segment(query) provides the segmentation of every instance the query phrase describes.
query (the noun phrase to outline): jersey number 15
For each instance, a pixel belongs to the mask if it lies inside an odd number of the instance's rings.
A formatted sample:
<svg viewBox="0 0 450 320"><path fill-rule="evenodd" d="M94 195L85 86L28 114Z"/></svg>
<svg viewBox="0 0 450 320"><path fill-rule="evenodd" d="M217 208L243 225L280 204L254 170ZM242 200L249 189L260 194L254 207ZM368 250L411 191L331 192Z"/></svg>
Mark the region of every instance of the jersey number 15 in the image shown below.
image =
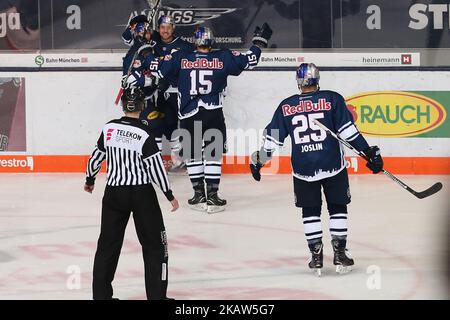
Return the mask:
<svg viewBox="0 0 450 320"><path fill-rule="evenodd" d="M212 90L212 81L210 80L205 79L206 76L212 76L214 71L210 70L193 70L190 72L191 84L190 95L194 96L200 94L209 94Z"/></svg>
<svg viewBox="0 0 450 320"><path fill-rule="evenodd" d="M310 143L311 141L318 142L325 140L327 133L314 123L312 119L320 119L324 117L324 113L314 113L306 115L303 114L292 117L292 125L296 126L293 132L295 144L299 144ZM309 134L302 134L309 129L316 131L319 131L319 133L314 132Z"/></svg>

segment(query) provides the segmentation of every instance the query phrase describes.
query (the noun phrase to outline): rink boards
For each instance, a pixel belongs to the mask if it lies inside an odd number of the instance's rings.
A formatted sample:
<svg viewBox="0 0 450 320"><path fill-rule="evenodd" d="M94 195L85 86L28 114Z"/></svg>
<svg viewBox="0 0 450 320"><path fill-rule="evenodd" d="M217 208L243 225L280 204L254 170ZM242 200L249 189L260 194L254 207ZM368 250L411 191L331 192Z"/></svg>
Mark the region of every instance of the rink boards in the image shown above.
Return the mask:
<svg viewBox="0 0 450 320"><path fill-rule="evenodd" d="M450 79L450 71L426 71L420 70L390 71L377 69L353 71L321 71L321 88L339 92L345 97L358 126L367 138L368 142L379 146L386 161L386 165L393 173L412 174L450 174L450 126L447 109L450 104L450 92L447 85ZM83 172L88 156L95 144L103 124L113 118L121 116L121 109L113 103L116 97L121 74L116 71L93 71L63 72L2 72L1 79L16 78L15 85L20 86L15 103L16 110L23 104L24 113L11 112L9 139L12 150L7 149L0 157L0 172ZM260 146L262 130L270 120L276 107L284 98L297 93L295 72L287 69L280 71L262 69L243 73L238 77L230 77L224 107L228 133L228 150L223 171L227 173L247 173L249 155ZM290 142L288 138L285 145L277 154L272 169L268 168L269 172L290 173ZM367 173L364 163L347 151L349 173ZM14 138L21 135L22 140Z"/></svg>

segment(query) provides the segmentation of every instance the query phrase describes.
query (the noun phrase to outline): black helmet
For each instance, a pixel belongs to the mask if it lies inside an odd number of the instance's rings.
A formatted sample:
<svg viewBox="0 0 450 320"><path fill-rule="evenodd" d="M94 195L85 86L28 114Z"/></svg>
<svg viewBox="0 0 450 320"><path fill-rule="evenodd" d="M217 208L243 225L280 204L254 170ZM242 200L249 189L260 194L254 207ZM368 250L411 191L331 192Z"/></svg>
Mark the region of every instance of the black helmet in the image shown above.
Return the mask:
<svg viewBox="0 0 450 320"><path fill-rule="evenodd" d="M123 110L125 112L139 112L143 110L145 105L145 95L141 88L129 88L124 90L121 99Z"/></svg>

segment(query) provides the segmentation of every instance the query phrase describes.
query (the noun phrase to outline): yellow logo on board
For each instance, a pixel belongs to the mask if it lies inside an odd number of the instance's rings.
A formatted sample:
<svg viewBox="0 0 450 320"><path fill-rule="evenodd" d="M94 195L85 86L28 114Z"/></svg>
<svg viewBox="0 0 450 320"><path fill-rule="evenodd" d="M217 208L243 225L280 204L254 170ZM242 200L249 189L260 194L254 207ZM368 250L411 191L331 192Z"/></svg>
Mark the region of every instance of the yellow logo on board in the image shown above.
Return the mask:
<svg viewBox="0 0 450 320"><path fill-rule="evenodd" d="M415 136L432 130L440 126L446 120L446 110L440 103L426 96L410 92L394 91L375 91L357 94L346 99L347 105L361 133L374 136L393 137Z"/></svg>

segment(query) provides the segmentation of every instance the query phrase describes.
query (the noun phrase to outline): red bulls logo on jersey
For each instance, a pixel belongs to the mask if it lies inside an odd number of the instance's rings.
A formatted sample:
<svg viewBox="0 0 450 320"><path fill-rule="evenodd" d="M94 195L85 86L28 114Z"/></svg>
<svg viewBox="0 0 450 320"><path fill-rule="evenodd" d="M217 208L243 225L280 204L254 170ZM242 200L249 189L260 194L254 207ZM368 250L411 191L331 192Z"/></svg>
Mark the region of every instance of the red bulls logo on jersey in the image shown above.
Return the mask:
<svg viewBox="0 0 450 320"><path fill-rule="evenodd" d="M191 61L187 59L182 59L181 62L181 68L184 69L223 69L223 62L221 61L217 58L213 58L213 59L214 60L210 61L205 58L198 58L194 61Z"/></svg>
<svg viewBox="0 0 450 320"><path fill-rule="evenodd" d="M319 99L317 103L314 103L310 100L304 100L300 101L298 105L294 106L287 104L282 105L282 109L284 117L285 116L289 116L298 113L308 112L313 111L317 111L330 110L331 108L331 103L326 101L326 99Z"/></svg>

